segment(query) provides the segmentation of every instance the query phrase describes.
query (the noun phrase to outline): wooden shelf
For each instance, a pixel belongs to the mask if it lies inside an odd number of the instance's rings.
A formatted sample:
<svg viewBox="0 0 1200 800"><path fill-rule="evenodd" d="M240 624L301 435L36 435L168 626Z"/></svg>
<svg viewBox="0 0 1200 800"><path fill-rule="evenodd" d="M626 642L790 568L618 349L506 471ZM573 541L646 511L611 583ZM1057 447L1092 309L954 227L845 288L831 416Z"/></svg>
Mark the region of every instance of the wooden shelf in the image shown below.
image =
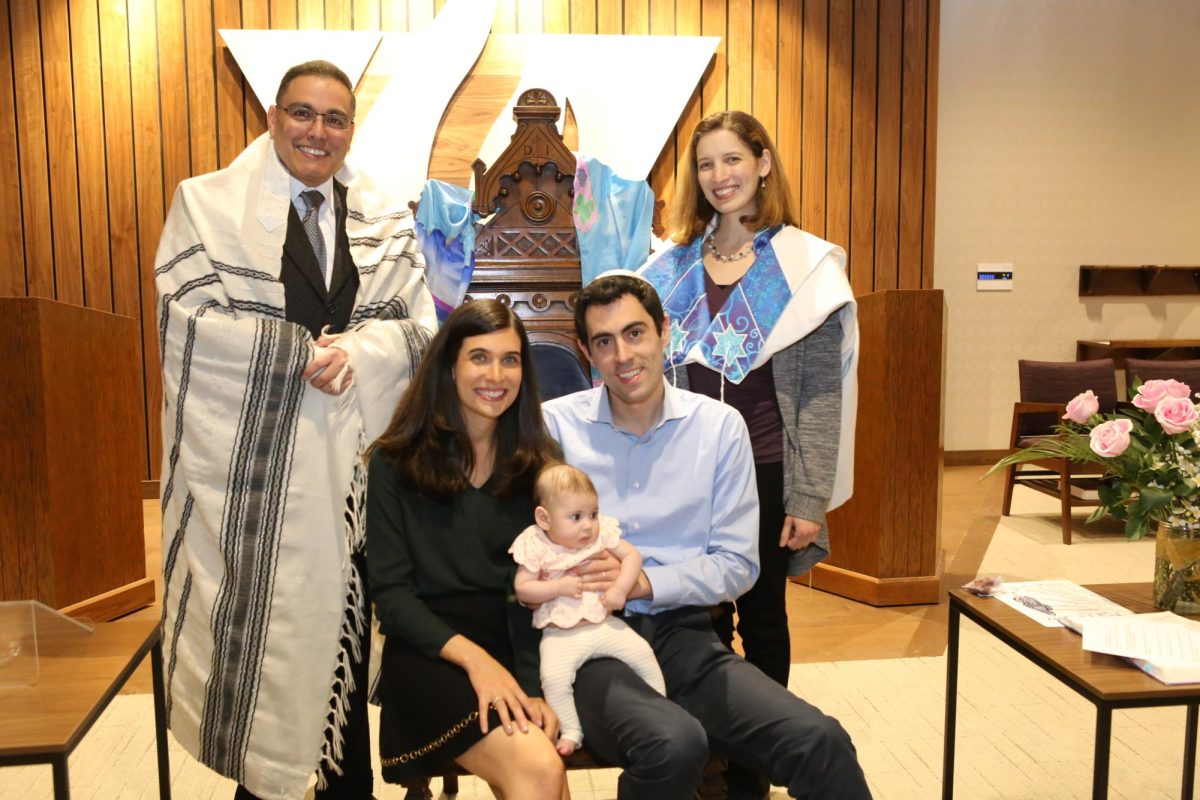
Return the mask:
<svg viewBox="0 0 1200 800"><path fill-rule="evenodd" d="M1155 296L1200 294L1200 266L1159 266L1153 265L1131 266L1104 266L1084 265L1079 268L1079 297L1098 296Z"/></svg>

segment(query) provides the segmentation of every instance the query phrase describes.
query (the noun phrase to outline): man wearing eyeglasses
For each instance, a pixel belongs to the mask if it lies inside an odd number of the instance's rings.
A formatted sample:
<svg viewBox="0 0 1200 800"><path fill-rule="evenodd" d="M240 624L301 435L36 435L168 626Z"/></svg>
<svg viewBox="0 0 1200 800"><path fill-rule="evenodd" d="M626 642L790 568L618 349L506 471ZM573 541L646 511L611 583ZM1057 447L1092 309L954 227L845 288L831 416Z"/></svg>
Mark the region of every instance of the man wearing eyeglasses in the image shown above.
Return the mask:
<svg viewBox="0 0 1200 800"><path fill-rule="evenodd" d="M364 553L365 447L383 430L436 324L407 202L370 188L345 162L353 138L355 100L348 76L329 62L313 61L289 69L267 114L269 133L250 145L228 168L181 182L164 227L155 270L163 367L163 441L164 624L170 725L177 739L203 763L238 782L238 800L300 798L316 772L318 798L370 799L372 786L366 704L370 622Z"/></svg>

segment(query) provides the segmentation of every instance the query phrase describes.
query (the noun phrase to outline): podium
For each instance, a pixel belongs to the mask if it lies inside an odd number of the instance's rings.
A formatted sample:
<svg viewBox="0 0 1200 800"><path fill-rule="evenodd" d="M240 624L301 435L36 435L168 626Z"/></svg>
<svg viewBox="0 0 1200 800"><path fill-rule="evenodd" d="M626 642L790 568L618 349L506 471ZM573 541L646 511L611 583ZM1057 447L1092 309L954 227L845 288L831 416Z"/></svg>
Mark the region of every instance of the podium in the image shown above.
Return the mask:
<svg viewBox="0 0 1200 800"><path fill-rule="evenodd" d="M0 298L0 317L6 321L4 345L0 350L0 373L5 376L4 400L0 404L0 593L0 600L36 600L70 615L100 621L113 619L154 602L154 584L146 575L140 479L144 470L143 406L138 324L134 319L39 298Z"/></svg>
<svg viewBox="0 0 1200 800"><path fill-rule="evenodd" d="M887 290L858 297L860 340L858 376L859 392L856 434L854 493L849 501L828 515L832 556L812 571L812 586L875 606L938 603L940 596L941 568L940 533L944 302L941 290Z"/></svg>

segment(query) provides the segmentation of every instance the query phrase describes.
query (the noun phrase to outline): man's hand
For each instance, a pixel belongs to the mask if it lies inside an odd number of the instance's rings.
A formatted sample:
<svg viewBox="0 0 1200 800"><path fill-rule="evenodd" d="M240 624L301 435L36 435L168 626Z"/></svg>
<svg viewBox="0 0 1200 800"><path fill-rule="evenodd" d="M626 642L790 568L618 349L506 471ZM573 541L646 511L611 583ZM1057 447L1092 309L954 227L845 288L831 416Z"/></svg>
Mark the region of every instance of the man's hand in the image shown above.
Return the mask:
<svg viewBox="0 0 1200 800"><path fill-rule="evenodd" d="M583 579L583 589L589 591L604 592L613 585L619 573L621 564L620 560L609 552L605 551L567 571L566 575L575 575Z"/></svg>
<svg viewBox="0 0 1200 800"><path fill-rule="evenodd" d="M353 372L350 366L347 353L339 348L322 346L318 343L314 348L314 355L301 375L301 379L309 382L315 388L327 394L334 395L341 395L353 382ZM322 337L321 341L328 341L327 337Z"/></svg>
<svg viewBox="0 0 1200 800"><path fill-rule="evenodd" d="M783 526L779 543L780 548L786 547L794 551L802 549L815 541L820 531L820 524L814 521L786 515Z"/></svg>

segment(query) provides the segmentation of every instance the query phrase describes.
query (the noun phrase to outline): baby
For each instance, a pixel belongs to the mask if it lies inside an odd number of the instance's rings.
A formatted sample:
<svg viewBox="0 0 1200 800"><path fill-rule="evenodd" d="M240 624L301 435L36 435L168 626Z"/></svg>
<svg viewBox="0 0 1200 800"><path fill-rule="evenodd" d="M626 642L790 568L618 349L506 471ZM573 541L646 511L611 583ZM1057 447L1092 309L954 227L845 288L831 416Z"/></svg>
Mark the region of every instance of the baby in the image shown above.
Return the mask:
<svg viewBox="0 0 1200 800"><path fill-rule="evenodd" d="M648 643L619 619L608 613L622 608L640 573L642 560L637 550L622 539L616 519L599 515L596 489L586 474L570 465L556 464L541 471L534 488L536 522L519 535L509 550L519 565L515 580L516 597L524 604L537 606L533 618L534 626L543 630L540 648L541 680L546 699L560 719L561 733L556 748L561 755L569 755L582 744L582 730L573 699L573 685L577 669L590 658L613 657L628 663L653 689L665 695L664 678ZM600 554L607 551L622 562L614 584L604 592L584 591L581 577L565 574L568 570Z"/></svg>

